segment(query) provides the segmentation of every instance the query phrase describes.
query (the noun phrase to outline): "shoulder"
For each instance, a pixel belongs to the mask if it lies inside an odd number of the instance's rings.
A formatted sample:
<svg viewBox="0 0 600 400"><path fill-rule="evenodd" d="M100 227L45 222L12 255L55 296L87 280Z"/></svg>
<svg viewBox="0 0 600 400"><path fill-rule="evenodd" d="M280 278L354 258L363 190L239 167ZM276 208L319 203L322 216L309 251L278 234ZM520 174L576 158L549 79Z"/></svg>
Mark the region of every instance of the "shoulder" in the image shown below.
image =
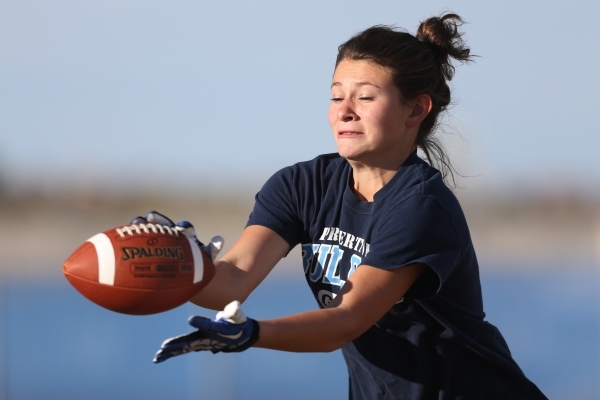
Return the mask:
<svg viewBox="0 0 600 400"><path fill-rule="evenodd" d="M443 210L454 217L463 217L461 206L451 189L446 185L440 172L435 168L431 166L415 154L411 156L398 172L398 177L394 177L393 184L389 191L390 201L387 202L389 207L402 209L413 208L424 210L434 208Z"/></svg>
<svg viewBox="0 0 600 400"><path fill-rule="evenodd" d="M347 162L337 154L325 154L308 161L300 162L281 169L269 178L255 197L255 206L249 220L248 225L254 224L266 226L273 230L286 240L292 247L300 241L300 235L307 219L313 216L321 203L322 194L331 188L333 182L344 182L343 175L346 168Z"/></svg>
<svg viewBox="0 0 600 400"><path fill-rule="evenodd" d="M428 297L436 293L456 267L463 264L473 272L477 266L474 257L464 257L472 254L472 244L466 220L458 201L452 192L445 184L439 171L420 160L413 160L413 162L402 166L397 179L389 189L387 194L379 199L380 203L376 208L377 214L370 245L370 251L363 263L386 269L417 263L425 264L436 274L420 281L420 285L411 291L411 296Z"/></svg>
<svg viewBox="0 0 600 400"><path fill-rule="evenodd" d="M348 165L347 161L336 153L330 153L328 154L324 154L307 161L298 162L288 167L283 169L291 172L314 175L315 174L333 174Z"/></svg>
<svg viewBox="0 0 600 400"><path fill-rule="evenodd" d="M324 154L307 161L298 162L294 164L283 168L276 172L269 180L266 184L284 185L301 188L309 186L320 186L334 180L338 180L349 171L349 165L345 159L341 157L335 152L330 154Z"/></svg>
<svg viewBox="0 0 600 400"><path fill-rule="evenodd" d="M276 199L284 200L292 203L299 204L305 201L308 195L310 197L317 195L328 189L339 186L338 190L341 190L340 182L346 182L350 168L348 162L336 153L320 155L311 160L296 163L292 165L282 168L270 177L261 189L258 196L263 197L267 196Z"/></svg>
<svg viewBox="0 0 600 400"><path fill-rule="evenodd" d="M381 194L377 208L377 219L380 221L375 232L384 237L393 234L396 238L401 237L403 242L410 243L415 242L422 246L434 239L446 243L454 242L462 252L469 247L470 237L465 217L460 204L454 194L444 182L440 172L416 156L403 165L391 182L387 192Z"/></svg>

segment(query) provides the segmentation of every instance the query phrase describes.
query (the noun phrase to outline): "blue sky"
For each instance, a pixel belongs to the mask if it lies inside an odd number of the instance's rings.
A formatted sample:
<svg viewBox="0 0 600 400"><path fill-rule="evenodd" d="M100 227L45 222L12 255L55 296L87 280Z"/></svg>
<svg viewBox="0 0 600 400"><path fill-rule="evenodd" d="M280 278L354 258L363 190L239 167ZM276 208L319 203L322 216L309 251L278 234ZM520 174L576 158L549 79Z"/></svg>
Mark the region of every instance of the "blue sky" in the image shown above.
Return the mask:
<svg viewBox="0 0 600 400"><path fill-rule="evenodd" d="M448 147L462 173L475 177L466 181L468 186L563 186L594 187L600 178L600 137L595 119L600 105L598 64L600 3L592 1L509 1L497 2L453 1L410 2L392 1L159 1L0 1L0 167L6 183L51 188L69 186L133 188L149 184L159 187L199 190L206 186L258 188L277 168L336 150L327 121L330 82L337 46L357 32L375 24L394 24L415 33L419 21L446 8L458 13L469 23L462 28L474 53L480 55L475 64L459 66L452 84L456 103L447 122L461 135L449 134Z"/></svg>

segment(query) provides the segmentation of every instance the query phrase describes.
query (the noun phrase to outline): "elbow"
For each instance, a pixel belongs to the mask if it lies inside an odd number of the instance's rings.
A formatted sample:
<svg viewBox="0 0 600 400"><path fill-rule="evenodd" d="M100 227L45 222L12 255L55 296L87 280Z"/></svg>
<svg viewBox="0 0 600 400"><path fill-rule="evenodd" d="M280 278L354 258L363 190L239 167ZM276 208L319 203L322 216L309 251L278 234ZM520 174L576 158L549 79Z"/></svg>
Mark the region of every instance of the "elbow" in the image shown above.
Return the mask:
<svg viewBox="0 0 600 400"><path fill-rule="evenodd" d="M340 349L346 345L347 344L351 342L351 340L338 340L336 341L332 341L327 343L323 343L323 346L320 352L325 353L329 353Z"/></svg>
<svg viewBox="0 0 600 400"><path fill-rule="evenodd" d="M321 351L324 352L331 352L340 349L362 335L369 328L363 326L363 325L355 322L349 317L347 322L338 324L337 329L333 330L331 336L329 336L329 340L323 340L322 343L323 347Z"/></svg>
<svg viewBox="0 0 600 400"><path fill-rule="evenodd" d="M322 347L320 351L326 353L332 352L338 350L351 342L355 339L361 335L359 334L351 335L343 334L337 337L332 337L330 340L322 342Z"/></svg>

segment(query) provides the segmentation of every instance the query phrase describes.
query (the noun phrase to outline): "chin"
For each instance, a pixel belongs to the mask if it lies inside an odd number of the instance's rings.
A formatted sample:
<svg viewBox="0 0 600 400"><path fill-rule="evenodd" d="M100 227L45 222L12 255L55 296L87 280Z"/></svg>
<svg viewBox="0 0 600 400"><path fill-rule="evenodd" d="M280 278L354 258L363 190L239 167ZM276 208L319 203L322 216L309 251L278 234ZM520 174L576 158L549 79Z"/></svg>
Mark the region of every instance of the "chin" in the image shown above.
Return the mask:
<svg viewBox="0 0 600 400"><path fill-rule="evenodd" d="M342 157L348 159L355 159L356 157L360 157L360 156L362 152L357 150L357 149L346 146L338 146L338 154Z"/></svg>
<svg viewBox="0 0 600 400"><path fill-rule="evenodd" d="M342 157L348 160L353 160L358 156L352 152L338 149L338 154Z"/></svg>
<svg viewBox="0 0 600 400"><path fill-rule="evenodd" d="M339 155L344 158L348 161L357 162L364 162L365 160L365 156L361 157L361 156L362 155L353 153L347 152L338 152Z"/></svg>

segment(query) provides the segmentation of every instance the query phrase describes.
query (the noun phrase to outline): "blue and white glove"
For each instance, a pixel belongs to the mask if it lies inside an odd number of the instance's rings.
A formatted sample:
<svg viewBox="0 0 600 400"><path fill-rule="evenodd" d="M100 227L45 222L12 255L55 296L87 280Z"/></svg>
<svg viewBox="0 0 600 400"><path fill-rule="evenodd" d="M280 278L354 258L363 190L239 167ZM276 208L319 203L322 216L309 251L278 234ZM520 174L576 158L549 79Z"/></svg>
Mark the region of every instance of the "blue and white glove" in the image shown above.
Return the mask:
<svg viewBox="0 0 600 400"><path fill-rule="evenodd" d="M134 218L129 222L132 224L148 224L148 223L166 226L177 229L191 239L195 240L198 245L212 258L213 262L222 248L224 241L222 237L218 235L213 237L209 243L205 245L196 237L195 228L189 221L184 220L180 221L176 224L169 218L162 214L156 211L149 211L145 217L139 216Z"/></svg>
<svg viewBox="0 0 600 400"><path fill-rule="evenodd" d="M160 363L172 357L195 351L209 350L214 353L223 352L241 352L252 346L259 339L259 326L258 322L247 317L241 309L239 301L234 301L225 307L223 311L218 312L214 320L199 316L191 316L187 322L198 330L187 334L168 339L163 343L153 359L153 363Z"/></svg>

